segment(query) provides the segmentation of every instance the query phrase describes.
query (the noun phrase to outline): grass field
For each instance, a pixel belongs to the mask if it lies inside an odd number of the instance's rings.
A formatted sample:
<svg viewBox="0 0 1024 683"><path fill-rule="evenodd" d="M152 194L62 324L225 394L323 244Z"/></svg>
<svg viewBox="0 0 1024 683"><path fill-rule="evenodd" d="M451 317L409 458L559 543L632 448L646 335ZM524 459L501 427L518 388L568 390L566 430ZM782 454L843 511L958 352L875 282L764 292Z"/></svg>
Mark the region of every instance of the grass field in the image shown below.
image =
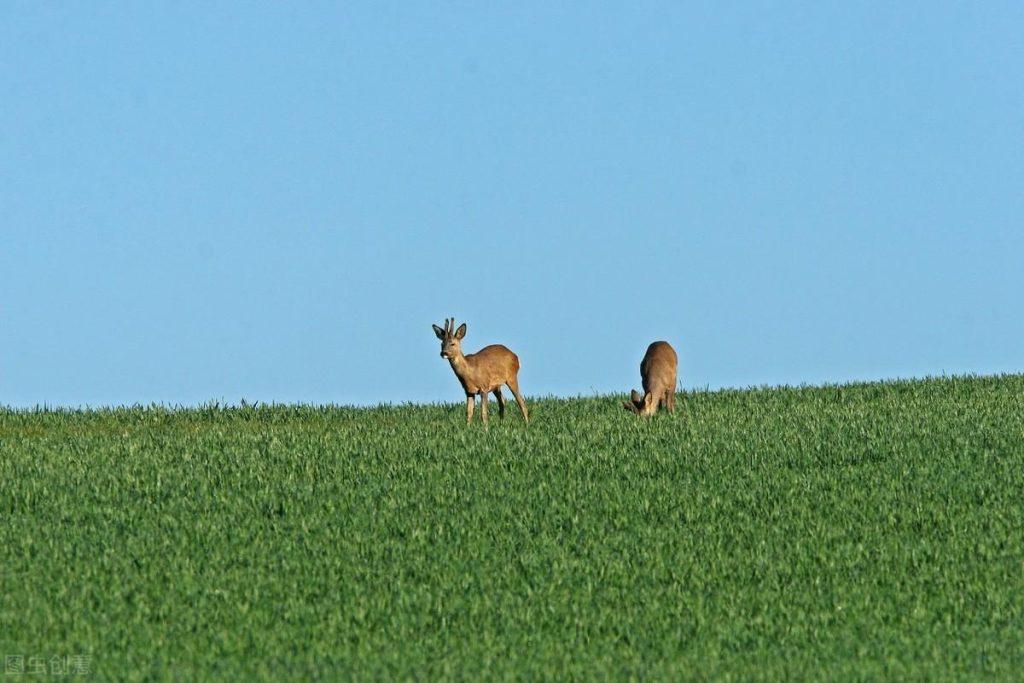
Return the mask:
<svg viewBox="0 0 1024 683"><path fill-rule="evenodd" d="M532 422L527 428L516 416L466 428L463 404L366 409L281 406L181 409L147 408L91 411L0 411L0 655L30 658L85 656L93 678L563 678L869 679L1018 678L1024 670L1024 375L817 387L686 393L680 414L641 421L620 408L621 397L530 401Z"/></svg>

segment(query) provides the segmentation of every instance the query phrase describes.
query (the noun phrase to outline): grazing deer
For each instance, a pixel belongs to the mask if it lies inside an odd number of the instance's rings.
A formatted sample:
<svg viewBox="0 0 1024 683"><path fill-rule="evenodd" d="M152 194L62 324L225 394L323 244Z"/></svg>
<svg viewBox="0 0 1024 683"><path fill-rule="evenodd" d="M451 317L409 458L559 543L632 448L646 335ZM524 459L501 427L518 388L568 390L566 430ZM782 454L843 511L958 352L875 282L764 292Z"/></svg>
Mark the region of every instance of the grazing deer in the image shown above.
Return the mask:
<svg viewBox="0 0 1024 683"><path fill-rule="evenodd" d="M445 319L445 328L432 325L435 334L442 342L440 355L448 359L466 395L467 424L471 423L474 411L476 394L481 397L481 417L485 424L488 418L488 393L493 392L497 400L499 408L499 417L504 418L505 402L501 388L502 384L506 384L514 396L523 416L524 421L528 422L527 406L519 390L517 375L520 368L518 357L511 350L500 344L486 346L475 354L464 355L461 349L461 341L466 335L466 324L461 324L456 331L453 319Z"/></svg>
<svg viewBox="0 0 1024 683"><path fill-rule="evenodd" d="M640 365L641 376L644 393L642 397L635 389L631 391L631 400L624 403L624 407L641 416L652 416L663 404L671 414L674 411L678 359L676 353L670 344L664 341L657 341L650 344Z"/></svg>

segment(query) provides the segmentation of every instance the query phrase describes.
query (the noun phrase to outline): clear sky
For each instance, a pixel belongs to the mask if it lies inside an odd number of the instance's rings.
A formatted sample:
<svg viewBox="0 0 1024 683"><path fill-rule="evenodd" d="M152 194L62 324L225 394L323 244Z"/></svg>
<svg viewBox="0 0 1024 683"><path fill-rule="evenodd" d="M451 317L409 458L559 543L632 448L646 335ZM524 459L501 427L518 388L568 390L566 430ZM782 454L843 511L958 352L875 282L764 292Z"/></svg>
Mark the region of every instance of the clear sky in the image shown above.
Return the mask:
<svg viewBox="0 0 1024 683"><path fill-rule="evenodd" d="M638 364L649 341L666 338L678 348L686 388L1024 371L1024 2L420 3L5 2L0 7L0 404L19 406L261 401L357 403L463 400L430 326L450 314L468 323L467 350L500 341L519 353L526 394L587 395L639 387Z"/></svg>

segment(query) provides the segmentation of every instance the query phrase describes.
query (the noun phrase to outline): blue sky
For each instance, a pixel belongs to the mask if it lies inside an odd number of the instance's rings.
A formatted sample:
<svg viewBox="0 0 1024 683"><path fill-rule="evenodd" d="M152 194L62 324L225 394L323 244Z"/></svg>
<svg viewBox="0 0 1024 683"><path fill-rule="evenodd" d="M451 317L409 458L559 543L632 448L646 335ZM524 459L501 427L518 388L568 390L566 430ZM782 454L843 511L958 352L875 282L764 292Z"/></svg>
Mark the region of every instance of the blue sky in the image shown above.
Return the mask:
<svg viewBox="0 0 1024 683"><path fill-rule="evenodd" d="M3 3L0 13L0 404L20 406L261 401L355 403L462 400L430 326L451 314L468 323L467 350L501 341L520 355L526 394L584 395L639 387L637 365L649 341L667 338L680 351L682 384L691 388L1024 370L1024 3L789 3L96 3Z"/></svg>

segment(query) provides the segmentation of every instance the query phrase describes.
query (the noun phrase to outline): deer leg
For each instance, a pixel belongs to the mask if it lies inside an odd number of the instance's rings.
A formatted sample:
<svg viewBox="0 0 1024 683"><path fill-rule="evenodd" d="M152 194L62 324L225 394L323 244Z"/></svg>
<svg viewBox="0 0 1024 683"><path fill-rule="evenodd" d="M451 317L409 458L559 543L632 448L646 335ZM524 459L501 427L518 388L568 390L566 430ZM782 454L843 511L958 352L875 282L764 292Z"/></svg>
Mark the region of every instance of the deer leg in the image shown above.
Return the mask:
<svg viewBox="0 0 1024 683"><path fill-rule="evenodd" d="M675 407L675 397L676 393L674 388L668 390L667 395L667 408L670 413L674 413Z"/></svg>
<svg viewBox="0 0 1024 683"><path fill-rule="evenodd" d="M503 420L505 413L505 402L500 385L493 392L498 403L499 414L499 418Z"/></svg>
<svg viewBox="0 0 1024 683"><path fill-rule="evenodd" d="M506 383L510 390L513 394L520 409L525 422L529 422L527 406L520 393L517 378L514 377Z"/></svg>
<svg viewBox="0 0 1024 683"><path fill-rule="evenodd" d="M481 411L481 418L484 424L486 424L488 420L488 393L485 391L481 391L480 394L481 405L480 403Z"/></svg>
<svg viewBox="0 0 1024 683"><path fill-rule="evenodd" d="M475 395L468 395L466 401L466 415L467 415L466 419L467 425L471 423L474 411L475 403Z"/></svg>

